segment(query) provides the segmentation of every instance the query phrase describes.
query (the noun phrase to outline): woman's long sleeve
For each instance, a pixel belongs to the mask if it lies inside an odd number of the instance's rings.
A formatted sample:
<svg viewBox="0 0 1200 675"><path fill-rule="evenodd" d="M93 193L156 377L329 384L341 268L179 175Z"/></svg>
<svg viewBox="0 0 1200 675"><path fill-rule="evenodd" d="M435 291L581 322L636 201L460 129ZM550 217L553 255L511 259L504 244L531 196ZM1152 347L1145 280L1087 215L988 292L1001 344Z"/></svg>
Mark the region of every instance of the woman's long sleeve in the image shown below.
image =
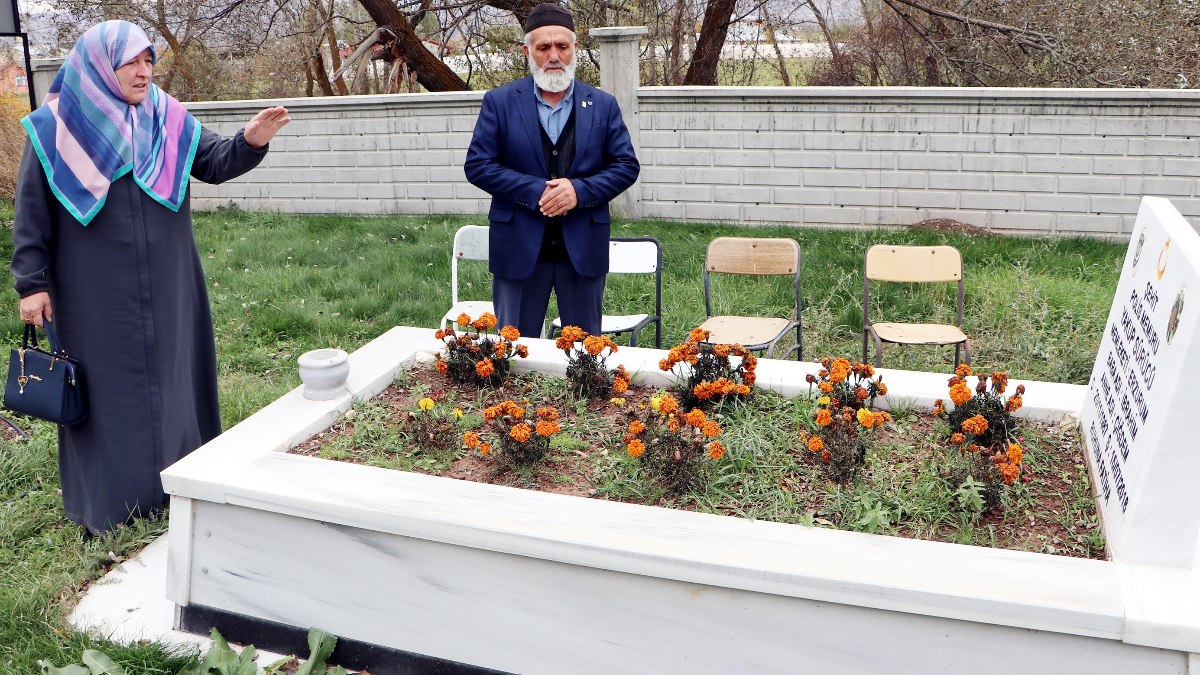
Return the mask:
<svg viewBox="0 0 1200 675"><path fill-rule="evenodd" d="M56 223L55 198L51 193L41 165L31 146L27 140L21 162L16 187L13 235L14 249L11 270L14 277L14 287L21 298L50 289L49 270Z"/></svg>
<svg viewBox="0 0 1200 675"><path fill-rule="evenodd" d="M218 184L239 176L249 171L259 164L267 152L267 145L260 149L250 147L244 137L243 131L239 130L233 138L225 139L214 132L202 128L201 135L191 170L191 175L197 179L210 184Z"/></svg>

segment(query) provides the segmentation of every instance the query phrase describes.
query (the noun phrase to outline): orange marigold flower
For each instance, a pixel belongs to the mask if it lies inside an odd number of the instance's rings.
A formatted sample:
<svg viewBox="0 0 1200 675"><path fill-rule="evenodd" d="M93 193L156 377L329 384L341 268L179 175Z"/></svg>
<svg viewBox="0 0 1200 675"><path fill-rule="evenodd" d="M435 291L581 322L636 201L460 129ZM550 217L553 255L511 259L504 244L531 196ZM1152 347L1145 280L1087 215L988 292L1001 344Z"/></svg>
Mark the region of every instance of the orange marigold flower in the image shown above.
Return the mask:
<svg viewBox="0 0 1200 675"><path fill-rule="evenodd" d="M628 390L629 384L627 379L618 376L614 378L612 386L613 391L618 394L624 393Z"/></svg>
<svg viewBox="0 0 1200 675"><path fill-rule="evenodd" d="M461 313L456 319L456 324L465 327L471 325L472 319L465 313Z"/></svg>
<svg viewBox="0 0 1200 675"><path fill-rule="evenodd" d="M749 352L743 345L739 344L734 344L731 348L731 353L736 356L743 358L750 356Z"/></svg>
<svg viewBox="0 0 1200 675"><path fill-rule="evenodd" d="M827 394L832 392L834 388L833 383L823 381L818 385L818 389L823 393Z"/></svg>
<svg viewBox="0 0 1200 675"><path fill-rule="evenodd" d="M660 400L658 409L661 414L665 415L669 415L675 412L679 409L678 401L672 396L668 395L663 395Z"/></svg>
<svg viewBox="0 0 1200 675"><path fill-rule="evenodd" d="M1019 395L1011 397L1006 401L1005 408L1007 412L1011 413L1021 408L1023 404L1023 398Z"/></svg>
<svg viewBox="0 0 1200 675"><path fill-rule="evenodd" d="M561 336L556 339L555 344L556 348L565 352L569 352L574 348L574 343L567 339L566 337Z"/></svg>
<svg viewBox="0 0 1200 675"><path fill-rule="evenodd" d="M485 330L489 330L497 326L497 317L491 313L483 313L478 321L483 325Z"/></svg>
<svg viewBox="0 0 1200 675"><path fill-rule="evenodd" d="M543 407L539 407L536 411L536 415L541 419L552 421L558 420L559 414L557 409L551 406L547 406Z"/></svg>
<svg viewBox="0 0 1200 675"><path fill-rule="evenodd" d="M975 389L977 393L981 394L985 393L987 389L986 378L981 377Z"/></svg>
<svg viewBox="0 0 1200 675"><path fill-rule="evenodd" d="M1020 465L1015 463L1010 463L1006 462L998 465L998 469L1002 479L1005 484L1010 484L1016 481L1020 474Z"/></svg>
<svg viewBox="0 0 1200 675"><path fill-rule="evenodd" d="M881 380L876 386L877 393L882 396L887 395L888 390L886 385Z"/></svg>
<svg viewBox="0 0 1200 675"><path fill-rule="evenodd" d="M1017 397L1022 396L1025 392L1025 384L1021 384L1016 387L1015 393Z"/></svg>
<svg viewBox="0 0 1200 675"><path fill-rule="evenodd" d="M722 430L718 423L709 419L703 423L701 427L701 430L704 436L709 438L714 437L720 434Z"/></svg>
<svg viewBox="0 0 1200 675"><path fill-rule="evenodd" d="M707 340L711 332L698 327L691 330L687 339L688 342L703 342Z"/></svg>
<svg viewBox="0 0 1200 675"><path fill-rule="evenodd" d="M812 384L816 383L816 377L810 373L806 375L805 379L807 383L811 385Z"/></svg>
<svg viewBox="0 0 1200 675"><path fill-rule="evenodd" d="M526 358L528 355L528 346L521 344L523 345L516 345L515 349L516 351L516 355L521 358Z"/></svg>
<svg viewBox="0 0 1200 675"><path fill-rule="evenodd" d="M666 371L670 370L673 364L667 359L661 359L659 363L660 370Z"/></svg>
<svg viewBox="0 0 1200 675"><path fill-rule="evenodd" d="M743 370L755 370L758 362L757 358L751 354L747 354L743 359Z"/></svg>
<svg viewBox="0 0 1200 675"><path fill-rule="evenodd" d="M965 451L971 453L977 453L981 452L982 448L977 444L971 444L965 448Z"/></svg>
<svg viewBox="0 0 1200 675"><path fill-rule="evenodd" d="M556 422L547 420L541 420L536 423L535 428L536 432L538 435L547 437L556 433L561 429L560 425Z"/></svg>
<svg viewBox="0 0 1200 675"><path fill-rule="evenodd" d="M491 448L491 444L487 442L482 442L479 448L481 455L486 456L490 453Z"/></svg>
<svg viewBox="0 0 1200 675"><path fill-rule="evenodd" d="M485 420L491 420L495 418L503 412L503 408L499 405L484 407L483 414Z"/></svg>
<svg viewBox="0 0 1200 675"><path fill-rule="evenodd" d="M718 344L713 346L713 354L718 357L726 358L730 355L731 351L731 346L724 344Z"/></svg>
<svg viewBox="0 0 1200 675"><path fill-rule="evenodd" d="M869 393L866 388L860 386L855 389L855 396L858 401L865 401L869 397Z"/></svg>
<svg viewBox="0 0 1200 675"><path fill-rule="evenodd" d="M562 337L563 337L572 342L576 342L587 336L587 333L577 326L570 325L564 327L562 331Z"/></svg>
<svg viewBox="0 0 1200 675"><path fill-rule="evenodd" d="M589 336L583 340L584 349L589 354L595 356L599 355L607 345L606 343L606 339L600 336Z"/></svg>
<svg viewBox="0 0 1200 675"><path fill-rule="evenodd" d="M869 364L860 364L863 375L868 378L873 376L875 372L873 366Z"/></svg>
<svg viewBox="0 0 1200 675"><path fill-rule="evenodd" d="M726 454L727 450L725 446L718 441L713 441L707 445L708 456L713 460L719 460Z"/></svg>
<svg viewBox="0 0 1200 675"><path fill-rule="evenodd" d="M704 411L698 408L694 408L686 414L685 421L690 425L696 427L701 427L707 419Z"/></svg>
<svg viewBox="0 0 1200 675"><path fill-rule="evenodd" d="M1018 443L1011 443L1008 447L1007 454L1008 460L1013 463L1021 463L1023 456L1023 449Z"/></svg>
<svg viewBox="0 0 1200 675"><path fill-rule="evenodd" d="M874 423L874 416L870 410L866 408L860 408L856 413L856 417L859 424L868 429L873 427Z"/></svg>
<svg viewBox="0 0 1200 675"><path fill-rule="evenodd" d="M969 365L965 364L959 364L954 371L956 376L960 377L964 377L972 375L972 370Z"/></svg>
<svg viewBox="0 0 1200 675"><path fill-rule="evenodd" d="M975 435L980 435L987 431L989 425L987 419L981 415L976 415L963 421L961 426L963 431Z"/></svg>
<svg viewBox="0 0 1200 675"><path fill-rule="evenodd" d="M506 342L498 341L493 345L493 353L496 358L502 359L506 357L509 345Z"/></svg>
<svg viewBox="0 0 1200 675"><path fill-rule="evenodd" d="M822 449L820 458L822 462L827 463L832 460L832 453L827 449Z"/></svg>
<svg viewBox="0 0 1200 675"><path fill-rule="evenodd" d="M480 439L477 433L469 431L464 434L464 442L467 448L474 449L480 445Z"/></svg>
<svg viewBox="0 0 1200 675"><path fill-rule="evenodd" d="M992 382L997 394L1004 393L1008 382L1008 376L1006 372L1002 371L996 371L992 373Z"/></svg>
<svg viewBox="0 0 1200 675"><path fill-rule="evenodd" d="M634 420L629 423L628 429L630 434L637 435L642 433L645 431L645 427L644 423L640 420Z"/></svg>
<svg viewBox="0 0 1200 675"><path fill-rule="evenodd" d="M441 329L438 329L435 333L435 339L442 340L446 335L445 331Z"/></svg>
<svg viewBox="0 0 1200 675"><path fill-rule="evenodd" d="M745 393L749 394L749 386L755 384L756 380L756 373L751 371L749 372L744 372L742 375L742 380L746 386L747 384Z"/></svg>
<svg viewBox="0 0 1200 675"><path fill-rule="evenodd" d="M637 458L643 455L646 449L644 442L639 439L632 439L627 445L627 453L632 457Z"/></svg>
<svg viewBox="0 0 1200 675"><path fill-rule="evenodd" d="M807 445L808 449L813 452L818 452L824 449L824 444L823 439L819 436L811 436L808 440Z"/></svg>
<svg viewBox="0 0 1200 675"><path fill-rule="evenodd" d="M437 372L444 376L448 374L448 363L444 360L440 358L436 360L434 365Z"/></svg>
<svg viewBox="0 0 1200 675"><path fill-rule="evenodd" d="M675 433L680 431L683 425L683 424L678 416L673 415L668 418L667 427L670 432Z"/></svg>
<svg viewBox="0 0 1200 675"><path fill-rule="evenodd" d="M512 401L507 401L502 404L505 413L517 419L521 419L525 413L525 409Z"/></svg>
<svg viewBox="0 0 1200 675"><path fill-rule="evenodd" d="M964 383L960 382L952 386L949 391L950 398L956 405L961 406L971 399L972 395L970 390Z"/></svg>
<svg viewBox="0 0 1200 675"><path fill-rule="evenodd" d="M507 325L501 329L500 334L502 338L511 342L515 341L520 338L520 332L515 326Z"/></svg>
<svg viewBox="0 0 1200 675"><path fill-rule="evenodd" d="M821 409L816 413L815 420L820 426L828 426L832 421L832 413L827 409Z"/></svg>
<svg viewBox="0 0 1200 675"><path fill-rule="evenodd" d="M954 445L959 445L963 444L966 440L964 434L958 432L954 432L950 437L949 442Z"/></svg>
<svg viewBox="0 0 1200 675"><path fill-rule="evenodd" d="M889 413L882 411L872 412L873 420L873 425L876 427L882 427L885 423L891 419L891 417Z"/></svg>
<svg viewBox="0 0 1200 675"><path fill-rule="evenodd" d="M532 430L526 423L520 423L515 425L509 430L508 435L519 443L525 443L532 437Z"/></svg>
<svg viewBox="0 0 1200 675"><path fill-rule="evenodd" d="M490 358L486 358L476 363L475 370L478 376L482 378L488 378L494 373L494 365Z"/></svg>

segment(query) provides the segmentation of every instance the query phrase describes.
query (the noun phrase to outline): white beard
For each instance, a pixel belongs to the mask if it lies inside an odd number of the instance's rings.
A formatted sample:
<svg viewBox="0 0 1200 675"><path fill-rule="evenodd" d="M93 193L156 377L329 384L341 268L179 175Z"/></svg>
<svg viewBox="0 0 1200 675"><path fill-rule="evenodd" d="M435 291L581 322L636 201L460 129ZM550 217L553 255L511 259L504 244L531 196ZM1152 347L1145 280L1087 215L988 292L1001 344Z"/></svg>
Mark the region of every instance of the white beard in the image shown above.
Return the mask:
<svg viewBox="0 0 1200 675"><path fill-rule="evenodd" d="M574 60L568 64L563 64L563 70L551 72L538 68L531 55L527 58L531 74L537 86L544 91L554 93L562 92L568 89L573 81L576 69L576 64Z"/></svg>

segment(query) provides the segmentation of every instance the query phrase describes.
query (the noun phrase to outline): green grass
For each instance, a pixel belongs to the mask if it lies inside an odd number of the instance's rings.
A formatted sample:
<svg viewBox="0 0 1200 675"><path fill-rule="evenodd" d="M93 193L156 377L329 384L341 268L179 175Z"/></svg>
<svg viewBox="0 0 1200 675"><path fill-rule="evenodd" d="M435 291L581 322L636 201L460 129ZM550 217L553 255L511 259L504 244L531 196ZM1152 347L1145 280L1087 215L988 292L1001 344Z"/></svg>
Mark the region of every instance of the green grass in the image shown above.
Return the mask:
<svg viewBox="0 0 1200 675"><path fill-rule="evenodd" d="M484 222L480 217L400 217L302 216L224 210L196 216L196 237L208 279L217 339L223 422L228 428L299 383L294 358L311 348L335 346L352 351L395 324L434 326L449 304L449 252L454 231L463 224ZM613 227L614 236L654 235L664 244L664 347L681 340L703 317L701 271L706 243L716 235L794 236L804 252L803 285L806 359L837 355L854 358L861 353L861 268L863 251L873 243L953 244L962 250L966 264L967 296L965 327L975 343L975 362L984 369L1008 369L1013 377L1083 383L1088 377L1119 272L1125 246L1083 239L1020 239L900 230L847 231L623 221ZM83 586L103 573L112 554L127 557L165 529L165 519L150 520L96 539L84 540L77 527L64 521L58 489L54 431L45 425L32 423L33 440L0 443L0 673L38 673L37 659L79 663L83 649L99 646L134 673L172 673L183 663L152 644L120 649L71 632L64 619ZM898 288L877 295L891 316L950 317L951 291ZM725 285L727 308L783 313L790 304L790 289L755 290L746 285ZM613 277L606 302L608 312L638 312L653 304L646 280ZM944 349L891 348L885 366L946 370L953 355ZM19 336L15 293L0 290L0 333L13 345ZM466 265L467 297L485 298L490 294L484 267ZM7 233L0 239L0 257L11 257L11 208L0 213ZM733 475L715 481L719 489L743 490Z"/></svg>

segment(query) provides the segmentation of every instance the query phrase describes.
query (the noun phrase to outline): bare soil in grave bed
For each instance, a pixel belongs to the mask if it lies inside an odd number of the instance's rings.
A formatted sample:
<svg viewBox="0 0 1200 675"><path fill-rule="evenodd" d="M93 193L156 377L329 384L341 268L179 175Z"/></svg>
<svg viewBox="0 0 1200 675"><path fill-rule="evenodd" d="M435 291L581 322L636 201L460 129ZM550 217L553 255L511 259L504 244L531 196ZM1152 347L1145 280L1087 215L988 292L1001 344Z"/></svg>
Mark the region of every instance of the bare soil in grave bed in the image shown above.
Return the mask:
<svg viewBox="0 0 1200 675"><path fill-rule="evenodd" d="M544 376L518 375L496 389L455 384L427 366L407 371L373 401L375 418L351 415L289 451L296 454L554 493L833 528L1104 560L1105 550L1083 452L1074 425L1022 420L1018 432L1026 452L1021 481L1007 488L1003 504L977 517L955 509L940 510L921 500L911 504L890 495L930 489L929 475L922 476L922 456L945 452L945 423L924 411L896 411L896 421L879 430L869 446L868 462L853 485L837 485L826 478L816 455L807 450L797 414L780 415L777 404L771 421L783 440L762 458L765 468L747 469L745 480L715 479L693 492L675 496L647 485L621 444L630 407L646 406L655 389L635 386L623 395L623 407L604 399L578 400L558 378L556 386L547 386ZM483 457L462 447L462 433L482 423L482 408L509 399L529 407L557 405L567 442L554 444L548 456L533 468L500 470L494 456ZM450 451L426 453L407 436L403 420L418 410L417 400L431 396L440 408L461 407L465 412ZM380 412L394 434L384 448L359 447L357 431L377 438ZM738 430L722 420L731 455L736 455ZM754 398L774 396L757 391Z"/></svg>

